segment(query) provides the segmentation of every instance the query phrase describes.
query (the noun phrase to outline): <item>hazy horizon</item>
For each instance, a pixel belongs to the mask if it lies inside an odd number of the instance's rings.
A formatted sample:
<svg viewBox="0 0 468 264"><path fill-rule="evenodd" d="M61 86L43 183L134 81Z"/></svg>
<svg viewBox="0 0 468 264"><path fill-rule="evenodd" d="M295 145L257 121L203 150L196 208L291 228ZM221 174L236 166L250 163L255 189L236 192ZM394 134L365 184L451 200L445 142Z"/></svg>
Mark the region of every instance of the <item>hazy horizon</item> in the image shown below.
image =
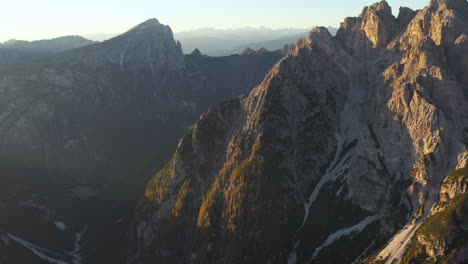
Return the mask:
<svg viewBox="0 0 468 264"><path fill-rule="evenodd" d="M375 0L350 1L340 0L330 0L325 3L317 0L308 1L304 0L289 1L286 5L278 0L261 0L254 2L243 0L228 2L218 2L214 0L208 0L193 2L188 0L178 1L154 1L150 3L140 0L130 2L121 0L115 1L98 1L85 0L75 3L67 3L57 0L38 1L27 0L22 2L12 1L4 3L4 10L9 10L0 17L0 23L11 27L4 28L0 34L0 43L13 39L32 41L33 40L48 39L68 35L75 35L86 36L104 34L108 35L119 34L144 21L151 18L157 18L162 24L169 25L175 33L205 28L224 29L235 29L249 27L265 27L273 29L294 28L309 28L313 26L327 26L338 27L345 17L358 15L361 11L363 6L373 4ZM430 1L426 0L415 0L410 2L402 0L388 0L396 17L400 6L406 6L416 10L422 8Z"/></svg>
<svg viewBox="0 0 468 264"><path fill-rule="evenodd" d="M204 27L187 30L179 31L172 31L176 35L182 33L188 33L200 31L231 31L250 30L248 29L255 30L259 30L261 29L278 31L285 30L298 30L296 31L305 30L309 30L315 26L304 28L294 28L290 27L278 28L271 28L263 26L243 26L245 27L231 28L224 28ZM81 36L88 39L96 41L100 41L103 37L110 38L114 37L125 32L126 30L120 32L103 32L89 33L82 35L75 34L59 35L46 38L28 39L12 38L8 38L4 40L0 40L0 43L4 43L11 40L22 41L35 41L52 39L61 37L70 36ZM324 26L325 27L333 27L331 26ZM144 21L140 22L143 23Z"/></svg>

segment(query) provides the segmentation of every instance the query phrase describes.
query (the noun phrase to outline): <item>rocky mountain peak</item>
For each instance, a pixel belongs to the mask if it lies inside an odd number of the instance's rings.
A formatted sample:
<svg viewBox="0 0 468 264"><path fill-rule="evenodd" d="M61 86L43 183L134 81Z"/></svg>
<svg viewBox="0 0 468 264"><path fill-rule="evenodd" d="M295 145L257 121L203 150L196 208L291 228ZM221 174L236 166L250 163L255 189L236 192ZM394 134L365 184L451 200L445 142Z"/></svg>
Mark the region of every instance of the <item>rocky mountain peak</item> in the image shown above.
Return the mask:
<svg viewBox="0 0 468 264"><path fill-rule="evenodd" d="M146 21L132 28L126 32L116 38L122 37L126 38L132 41L163 41L169 39L174 41L173 33L170 27L166 25L160 24L157 19L153 18Z"/></svg>
<svg viewBox="0 0 468 264"><path fill-rule="evenodd" d="M370 54L373 49L378 49L385 48L395 35L398 27L396 19L392 14L392 10L386 1L382 1L369 6L365 7L359 16L357 17L346 18L344 22L340 24L340 28L337 33L337 37L341 42L345 49L353 55L362 56L366 56Z"/></svg>
<svg viewBox="0 0 468 264"><path fill-rule="evenodd" d="M417 46L426 36L431 38L435 43L437 45L447 46L452 45L455 40L464 32L468 32L468 23L466 17L468 17L468 2L464 0L433 0L427 7L417 13L408 25L406 30L398 40L390 46L398 44L400 48L411 47Z"/></svg>
<svg viewBox="0 0 468 264"><path fill-rule="evenodd" d="M407 7L400 7L398 16L396 20L398 28L398 30L396 31L400 32L404 30L405 28L414 17L417 13L417 11L415 11Z"/></svg>
<svg viewBox="0 0 468 264"><path fill-rule="evenodd" d="M125 69L125 63L144 63L149 65L153 71L163 67L167 67L176 68L181 67L183 59L181 44L175 41L171 27L162 24L156 19L150 19L132 28L126 32L116 37L99 44L94 51L93 57L103 58L114 63L119 63L122 71ZM85 53L89 56L89 50ZM94 61L94 58L89 59Z"/></svg>
<svg viewBox="0 0 468 264"><path fill-rule="evenodd" d="M241 55L243 56L254 55L256 52L250 48L246 48L242 53Z"/></svg>
<svg viewBox="0 0 468 264"><path fill-rule="evenodd" d="M162 25L159 21L159 20L155 18L151 18L139 24L138 27L142 27L146 26L149 27L154 26L158 26Z"/></svg>
<svg viewBox="0 0 468 264"><path fill-rule="evenodd" d="M319 45L327 45L324 43L329 43L333 41L333 37L330 33L327 28L323 27L317 27L315 28L309 32L308 37L309 42L318 44Z"/></svg>
<svg viewBox="0 0 468 264"><path fill-rule="evenodd" d="M155 18L151 18L153 19L149 19L135 26L129 30L125 33L124 34L131 32L138 32L145 31L149 31L157 29L162 28L165 26L161 24L160 24L158 20Z"/></svg>
<svg viewBox="0 0 468 264"><path fill-rule="evenodd" d="M201 51L197 48L195 49L194 49L192 53L189 55L196 56L202 56L202 55Z"/></svg>
<svg viewBox="0 0 468 264"><path fill-rule="evenodd" d="M333 37L326 27L317 27L310 31L306 42L298 43L298 47L302 47L305 45L312 44L310 45L318 47L321 49L329 56L333 58L338 62L339 60L343 65L342 59L339 55L339 52L335 41Z"/></svg>
<svg viewBox="0 0 468 264"><path fill-rule="evenodd" d="M359 18L364 18L366 17L368 13L374 13L380 17L387 17L392 16L392 9L388 3L384 0L385 1L378 2L373 4L369 6L364 7L363 10L359 16Z"/></svg>
<svg viewBox="0 0 468 264"><path fill-rule="evenodd" d="M264 47L260 48L257 52L257 54L264 54L268 52L269 51L265 48Z"/></svg>
<svg viewBox="0 0 468 264"><path fill-rule="evenodd" d="M366 34L368 38L372 43L372 48L382 48L386 46L389 42L393 36L395 32L395 18L392 14L392 10L386 1L382 1L365 8L364 9L363 13L358 17L362 19L361 26L362 24L362 29Z"/></svg>

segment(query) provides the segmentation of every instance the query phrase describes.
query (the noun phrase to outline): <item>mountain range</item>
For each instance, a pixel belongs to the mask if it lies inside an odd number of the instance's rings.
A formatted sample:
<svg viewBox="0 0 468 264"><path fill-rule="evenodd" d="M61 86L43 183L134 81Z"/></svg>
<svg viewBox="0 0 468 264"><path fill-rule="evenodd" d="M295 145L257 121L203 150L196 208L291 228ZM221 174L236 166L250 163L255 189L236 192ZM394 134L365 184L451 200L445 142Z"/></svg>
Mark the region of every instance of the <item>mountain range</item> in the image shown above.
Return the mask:
<svg viewBox="0 0 468 264"><path fill-rule="evenodd" d="M247 48L258 50L264 48L271 51L282 49L285 45L294 44L299 38L307 36L309 29L271 29L264 27L255 28L248 27L236 29L216 29L204 28L188 31L174 33L174 37L182 43L183 54L189 54L198 48L203 54L211 56L227 56L235 54L241 54ZM96 33L87 35L84 38L80 36L66 36L47 40L27 41L17 40L13 39L0 44L0 64L24 62L30 61L46 57L57 53L108 40L119 35L119 34ZM332 35L336 34L337 28L328 27Z"/></svg>
<svg viewBox="0 0 468 264"><path fill-rule="evenodd" d="M277 50L282 48L283 46L296 43L299 38L307 36L307 32L311 29L272 29L264 27L252 28L254 27L247 27L236 29L219 29L203 28L194 30L175 33L175 38L179 40L182 44L184 53L189 53L197 48L203 53L210 56L224 56L234 54L241 54L246 48L250 48L256 50L263 48L270 50ZM331 32L336 32L336 29L330 27Z"/></svg>
<svg viewBox="0 0 468 264"><path fill-rule="evenodd" d="M249 43L234 47L229 50L224 51L225 54L242 54L245 49L249 49L258 50L264 48L268 50L275 50L279 49L285 45L294 44L296 43L298 39L307 37L309 30L301 33L293 35L290 35L282 37L269 40L257 41ZM335 35L338 29L331 27L327 27L331 35Z"/></svg>
<svg viewBox="0 0 468 264"><path fill-rule="evenodd" d="M0 150L1 193L0 214L0 258L3 263L42 263L35 252L41 248L46 248L50 251L40 251L48 257L65 261L74 261L78 258L76 254L62 252L78 252L77 248L87 241L87 247L80 250L87 263L122 263L122 256L117 254L110 257L112 251L127 246L122 238L126 231L126 227L149 175L160 168L177 144L177 139L211 104L247 93L262 80L267 71L284 55L287 50L211 58L200 54L183 55L180 42L174 40L171 28L151 19L110 40L59 53L27 63L0 66ZM15 237L36 245L35 250L28 250ZM75 244L75 235L81 234L85 226L88 232ZM57 230L55 222L69 227L65 231Z"/></svg>
<svg viewBox="0 0 468 264"><path fill-rule="evenodd" d="M358 16L345 18L337 32L323 27L314 28L293 44L283 43L274 51L240 43L231 43L240 55L210 57L201 46L191 47L184 53L182 40L158 20L150 19L109 40L69 49L29 61L0 65L0 263L61 264L116 263L136 264L157 263L266 263L366 263L371 264L468 263L468 2L464 0L432 0L422 11L401 7L396 17L385 0L366 7ZM303 33L287 31L281 38L286 39ZM213 36L224 36L216 31Z"/></svg>

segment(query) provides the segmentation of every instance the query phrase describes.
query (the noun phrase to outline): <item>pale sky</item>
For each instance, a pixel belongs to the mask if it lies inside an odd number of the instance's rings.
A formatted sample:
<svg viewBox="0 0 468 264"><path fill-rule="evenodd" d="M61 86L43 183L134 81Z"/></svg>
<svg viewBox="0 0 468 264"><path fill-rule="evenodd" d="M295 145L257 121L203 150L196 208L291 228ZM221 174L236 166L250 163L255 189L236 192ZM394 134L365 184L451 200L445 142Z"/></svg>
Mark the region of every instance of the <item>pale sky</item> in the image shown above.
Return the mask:
<svg viewBox="0 0 468 264"><path fill-rule="evenodd" d="M170 26L176 32L189 30L203 27L220 28L236 28L250 26L264 26L272 28L306 28L317 25L338 27L339 23L347 16L357 16L364 6L372 4L378 0L205 0L56 0L0 0L1 5L0 14L0 42L12 39L32 40L50 38L66 35L86 35L96 33L120 33L150 18L156 18L162 23ZM396 17L399 6L406 6L416 9L422 9L430 0L388 0Z"/></svg>

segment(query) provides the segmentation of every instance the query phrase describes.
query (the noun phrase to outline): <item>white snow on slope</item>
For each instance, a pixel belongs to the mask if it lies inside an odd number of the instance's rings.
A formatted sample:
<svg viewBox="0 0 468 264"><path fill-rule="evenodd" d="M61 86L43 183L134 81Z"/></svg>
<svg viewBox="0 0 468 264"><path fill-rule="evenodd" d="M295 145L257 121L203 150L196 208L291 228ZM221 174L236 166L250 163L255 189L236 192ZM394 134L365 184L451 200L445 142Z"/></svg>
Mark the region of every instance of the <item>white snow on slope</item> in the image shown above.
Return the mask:
<svg viewBox="0 0 468 264"><path fill-rule="evenodd" d="M329 236L321 246L315 249L313 256L314 259L322 249L328 246L338 239L344 236L350 235L356 232L361 232L366 226L380 218L379 216L369 216L363 220L359 223L353 226L339 230Z"/></svg>
<svg viewBox="0 0 468 264"><path fill-rule="evenodd" d="M56 259L53 257L57 257L61 258L66 259L67 257L59 253L42 248L22 239L13 235L9 233L7 233L10 238L23 246L28 249L37 256L43 260L51 264L71 264L71 263Z"/></svg>
<svg viewBox="0 0 468 264"><path fill-rule="evenodd" d="M65 224L62 222L57 221L53 223L55 224L55 225L58 229L62 230L65 230L66 228L66 224Z"/></svg>
<svg viewBox="0 0 468 264"><path fill-rule="evenodd" d="M85 226L81 232L75 234L74 248L73 251L69 252L68 252L73 258L73 264L81 264L82 262L82 249L86 242L84 243L82 243L82 238L84 234L85 234L87 230L87 226Z"/></svg>
<svg viewBox="0 0 468 264"><path fill-rule="evenodd" d="M41 259L51 264L82 264L82 248L87 243L82 241L83 237L87 230L87 226L85 226L81 232L75 234L75 240L73 246L73 250L69 252L61 253L43 248L33 244L25 240L11 234L7 233L10 238L21 245L30 250L30 251Z"/></svg>
<svg viewBox="0 0 468 264"><path fill-rule="evenodd" d="M404 253L413 235L420 225L422 223L420 222L413 224L410 222L396 235L392 239L386 247L379 253L378 257L382 259L389 257L386 263L392 263L396 259L400 259Z"/></svg>
<svg viewBox="0 0 468 264"><path fill-rule="evenodd" d="M432 188L429 193L429 198L426 202L424 206L425 209L423 217L415 223L410 222L405 225L405 227L393 237L387 245L378 255L379 258L384 259L388 257L386 264L391 264L400 261L407 249L415 232L431 213L431 210L433 206L438 199L439 190Z"/></svg>

